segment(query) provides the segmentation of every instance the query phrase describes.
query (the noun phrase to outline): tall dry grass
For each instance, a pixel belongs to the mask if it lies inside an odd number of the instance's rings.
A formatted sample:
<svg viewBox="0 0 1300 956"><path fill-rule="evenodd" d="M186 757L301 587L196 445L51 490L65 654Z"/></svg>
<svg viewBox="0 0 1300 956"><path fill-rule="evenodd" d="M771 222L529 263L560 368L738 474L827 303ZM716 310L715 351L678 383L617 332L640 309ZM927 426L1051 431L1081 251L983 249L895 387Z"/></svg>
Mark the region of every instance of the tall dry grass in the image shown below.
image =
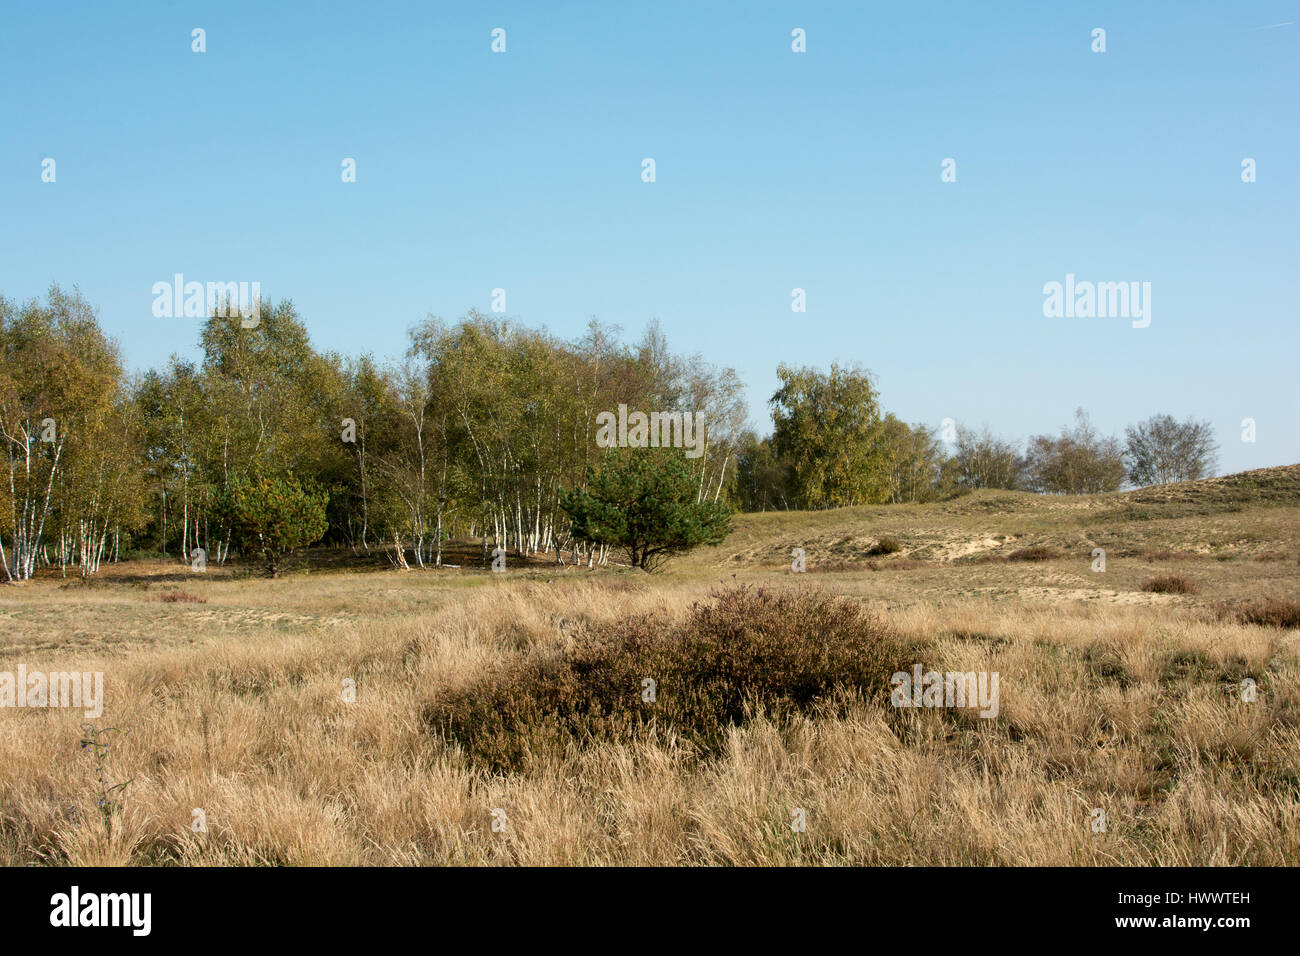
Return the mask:
<svg viewBox="0 0 1300 956"><path fill-rule="evenodd" d="M590 633L615 634L632 618L652 620L668 632L690 625L693 602L709 603L709 589L694 582L604 578L550 582L508 581L435 591L395 574L203 586L208 603L167 605L111 591L77 605L141 633L128 644L109 641L81 650L27 643L20 650L28 668L103 670L108 704L100 724L128 731L109 755L109 781L128 780L110 830L95 807L93 762L77 746L82 714L60 710L0 710L0 862L8 864L994 864L1279 865L1300 863L1300 634L1293 630L1197 617L1190 609L961 599L867 608L929 668L999 671L1001 700L996 720L947 710L894 710L885 692L863 689L832 711L794 708L720 728L720 746L702 750L664 724L649 733L596 735L511 772L495 773L425 719L431 703L485 686L524 662L563 661ZM198 615L226 612L226 624L193 630ZM287 608L284 619L237 616L267 607ZM1248 676L1258 684L1258 700L1243 702L1239 684ZM1096 807L1107 813L1104 834L1089 826ZM190 829L195 807L206 815L206 833ZM56 616L70 599L50 594L48 612ZM343 701L344 679L356 681L356 703ZM791 829L796 808L805 811L806 832Z"/></svg>

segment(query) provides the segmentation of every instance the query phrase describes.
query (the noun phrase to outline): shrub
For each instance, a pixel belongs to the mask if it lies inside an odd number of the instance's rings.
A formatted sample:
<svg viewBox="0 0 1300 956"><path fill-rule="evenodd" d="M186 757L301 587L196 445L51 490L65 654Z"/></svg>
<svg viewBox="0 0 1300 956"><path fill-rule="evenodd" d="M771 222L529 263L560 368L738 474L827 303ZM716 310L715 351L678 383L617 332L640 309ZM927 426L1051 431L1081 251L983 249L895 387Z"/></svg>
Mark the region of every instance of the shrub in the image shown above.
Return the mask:
<svg viewBox="0 0 1300 956"><path fill-rule="evenodd" d="M1036 545L1014 551L1007 556L1007 560L1021 562L1033 562L1049 560L1058 557L1058 552L1048 546Z"/></svg>
<svg viewBox="0 0 1300 956"><path fill-rule="evenodd" d="M148 600L152 602L173 603L207 603L207 599L203 597L178 590L169 591L149 596Z"/></svg>
<svg viewBox="0 0 1300 956"><path fill-rule="evenodd" d="M1300 628L1300 602L1292 600L1269 597L1237 610L1237 617L1243 623L1284 628Z"/></svg>
<svg viewBox="0 0 1300 956"><path fill-rule="evenodd" d="M1160 575L1144 583L1141 589L1146 592L1168 594L1198 594L1199 588L1195 582L1181 575L1171 574L1169 575Z"/></svg>
<svg viewBox="0 0 1300 956"><path fill-rule="evenodd" d="M887 536L883 536L865 553L871 557L888 555L899 552L902 548L900 543L894 538Z"/></svg>
<svg viewBox="0 0 1300 956"><path fill-rule="evenodd" d="M527 767L531 757L562 756L568 748L600 741L628 741L647 732L676 734L708 755L722 751L728 727L759 711L775 718L794 712L839 711L851 696L887 692L890 675L910 665L905 643L855 602L809 590L775 592L743 586L712 593L712 603L694 606L685 622L674 625L654 615L581 634L557 660L525 659L428 703L422 713L428 727L461 744L474 762L494 770L516 771ZM655 701L643 701L646 677L655 682Z"/></svg>

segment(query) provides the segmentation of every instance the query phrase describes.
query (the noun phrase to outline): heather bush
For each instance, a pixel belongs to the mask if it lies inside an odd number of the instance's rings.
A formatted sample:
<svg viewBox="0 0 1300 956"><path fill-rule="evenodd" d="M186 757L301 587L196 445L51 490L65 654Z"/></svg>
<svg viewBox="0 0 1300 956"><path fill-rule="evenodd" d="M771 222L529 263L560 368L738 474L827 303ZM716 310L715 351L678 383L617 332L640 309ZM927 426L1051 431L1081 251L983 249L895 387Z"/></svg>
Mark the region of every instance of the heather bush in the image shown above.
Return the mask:
<svg viewBox="0 0 1300 956"><path fill-rule="evenodd" d="M474 763L496 770L524 770L531 756L553 756L594 741L626 741L648 733L679 738L708 756L722 751L728 727L758 712L776 718L793 713L839 712L852 696L886 694L890 675L910 665L907 647L890 629L855 602L812 590L772 591L742 586L713 592L711 603L694 605L686 620L676 625L655 615L627 621L582 635L557 659L522 659L471 684L430 701L423 715L429 728L460 744ZM646 679L654 681L654 700L648 700Z"/></svg>
<svg viewBox="0 0 1300 956"><path fill-rule="evenodd" d="M1200 590L1195 582L1184 576L1175 574L1156 576L1142 585L1142 590L1151 593L1174 594L1195 594Z"/></svg>
<svg viewBox="0 0 1300 956"><path fill-rule="evenodd" d="M1017 562L1033 562L1049 560L1058 557L1058 552L1048 546L1036 545L1017 550L1006 556L1007 560Z"/></svg>
<svg viewBox="0 0 1300 956"><path fill-rule="evenodd" d="M1285 628L1300 628L1300 601L1269 597L1236 610L1236 616L1242 623Z"/></svg>

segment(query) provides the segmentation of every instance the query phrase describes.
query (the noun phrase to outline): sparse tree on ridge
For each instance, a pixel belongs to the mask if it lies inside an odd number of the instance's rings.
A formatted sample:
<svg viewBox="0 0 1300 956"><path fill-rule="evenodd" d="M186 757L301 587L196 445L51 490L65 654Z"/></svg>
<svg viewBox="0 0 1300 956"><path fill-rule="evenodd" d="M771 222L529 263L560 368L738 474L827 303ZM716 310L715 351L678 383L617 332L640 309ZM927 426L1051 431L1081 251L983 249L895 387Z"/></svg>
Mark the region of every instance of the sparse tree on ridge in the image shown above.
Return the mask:
<svg viewBox="0 0 1300 956"><path fill-rule="evenodd" d="M1030 440L1028 454L1028 472L1032 488L1043 493L1078 494L1118 491L1124 480L1126 473L1123 448L1117 439L1097 434L1082 408L1076 410L1076 423L1073 429L1063 429L1059 436L1036 436Z"/></svg>
<svg viewBox="0 0 1300 956"><path fill-rule="evenodd" d="M1126 447L1129 481L1139 486L1196 480L1213 476L1217 461L1218 448L1210 422L1190 419L1180 422L1166 414L1159 414L1126 429Z"/></svg>
<svg viewBox="0 0 1300 956"><path fill-rule="evenodd" d="M984 488L1017 489L1024 487L1027 463L1015 443L994 436L987 427L978 431L959 425L956 429L955 451L944 463L944 484L971 490Z"/></svg>
<svg viewBox="0 0 1300 956"><path fill-rule="evenodd" d="M890 413L886 415L883 424L883 440L886 444L890 473L889 480L890 500L895 503L934 501L940 492L943 457L936 428L921 423L909 425Z"/></svg>

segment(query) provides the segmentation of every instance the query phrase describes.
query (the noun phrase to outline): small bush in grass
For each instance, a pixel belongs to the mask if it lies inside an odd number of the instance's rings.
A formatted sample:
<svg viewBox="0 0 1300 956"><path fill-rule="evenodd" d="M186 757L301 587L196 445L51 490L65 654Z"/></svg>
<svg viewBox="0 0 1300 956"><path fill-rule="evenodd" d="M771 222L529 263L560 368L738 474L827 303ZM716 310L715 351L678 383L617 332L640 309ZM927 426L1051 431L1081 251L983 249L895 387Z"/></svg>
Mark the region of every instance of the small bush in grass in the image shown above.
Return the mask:
<svg viewBox="0 0 1300 956"><path fill-rule="evenodd" d="M1174 574L1156 576L1144 584L1141 589L1145 592L1167 594L1196 594L1199 590L1198 584L1182 575Z"/></svg>
<svg viewBox="0 0 1300 956"><path fill-rule="evenodd" d="M150 596L149 600L154 602L173 603L207 603L207 599L200 596L177 590L161 593Z"/></svg>
<svg viewBox="0 0 1300 956"><path fill-rule="evenodd" d="M876 542L865 554L872 557L881 556L892 554L899 552L902 548L901 544L895 538L887 536L881 536Z"/></svg>
<svg viewBox="0 0 1300 956"><path fill-rule="evenodd" d="M852 695L888 694L890 675L911 666L914 657L899 636L855 602L810 590L775 592L743 586L714 592L711 603L694 606L687 620L676 625L653 615L584 633L560 658L542 661L527 658L428 703L422 713L428 727L461 744L474 762L496 771L525 770L532 756L560 756L571 746L600 741L627 741L654 728L660 734L676 734L709 755L721 752L729 725L742 723L754 709L777 718L795 712L839 711ZM644 679L655 681L655 701L643 701Z"/></svg>
<svg viewBox="0 0 1300 956"><path fill-rule="evenodd" d="M1285 628L1300 628L1300 601L1269 597L1237 610L1237 617L1242 623Z"/></svg>
<svg viewBox="0 0 1300 956"><path fill-rule="evenodd" d="M1015 551L1006 556L1008 561L1033 562L1049 560L1058 557L1058 552L1049 547L1041 545L1035 545Z"/></svg>

